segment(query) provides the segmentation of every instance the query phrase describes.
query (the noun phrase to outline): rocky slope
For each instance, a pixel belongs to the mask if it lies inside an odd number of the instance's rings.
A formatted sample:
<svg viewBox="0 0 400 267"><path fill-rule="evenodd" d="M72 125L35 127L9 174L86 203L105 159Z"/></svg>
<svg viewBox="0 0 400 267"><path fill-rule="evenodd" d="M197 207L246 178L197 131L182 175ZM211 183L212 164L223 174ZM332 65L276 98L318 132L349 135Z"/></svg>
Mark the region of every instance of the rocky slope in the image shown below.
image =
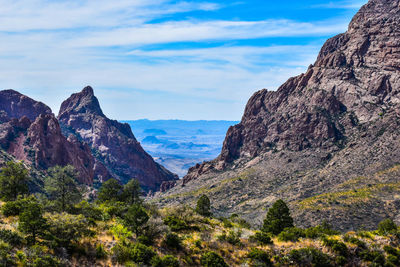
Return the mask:
<svg viewBox="0 0 400 267"><path fill-rule="evenodd" d="M179 178L167 170L160 165L154 162L151 156L145 152L135 138L129 125L108 119L103 113L91 87L86 87L79 93L74 94L62 103L58 117L59 121L63 126L65 132L73 133L80 139L89 144L96 158L95 173L103 180L110 178L112 176L124 183L133 178L138 179L142 186L146 190L158 190L164 181L173 181ZM108 171L111 175L109 176L103 173Z"/></svg>
<svg viewBox="0 0 400 267"><path fill-rule="evenodd" d="M247 105L241 122L228 130L220 156L216 160L192 167L183 180L165 194L156 197L166 205L181 202L189 202L202 193L208 193L212 198L216 212L224 215L234 212L245 214L256 225L264 215L264 211L276 198L285 198L294 208L297 222L304 226L326 219L339 228L348 230L361 225L373 228L381 218L400 216L397 210L400 205L397 195L399 179L396 174L400 153L400 127L400 0L370 0L353 18L346 33L331 38L323 46L316 61L305 73L290 79L276 91L261 90L253 95ZM372 216L368 215L372 208L378 212ZM308 201L314 205L305 205ZM314 203L312 199L320 201Z"/></svg>
<svg viewBox="0 0 400 267"><path fill-rule="evenodd" d="M49 107L17 92L12 90L0 91L0 106L2 123L0 125L0 146L3 151L1 159L5 160L9 160L11 155L14 159L23 160L27 164L38 170L46 170L50 167L61 165L61 166L70 165L74 166L78 173L80 182L87 184L92 184L94 177L94 159L88 146L80 142L72 136L67 139L62 133L58 121L52 113Z"/></svg>

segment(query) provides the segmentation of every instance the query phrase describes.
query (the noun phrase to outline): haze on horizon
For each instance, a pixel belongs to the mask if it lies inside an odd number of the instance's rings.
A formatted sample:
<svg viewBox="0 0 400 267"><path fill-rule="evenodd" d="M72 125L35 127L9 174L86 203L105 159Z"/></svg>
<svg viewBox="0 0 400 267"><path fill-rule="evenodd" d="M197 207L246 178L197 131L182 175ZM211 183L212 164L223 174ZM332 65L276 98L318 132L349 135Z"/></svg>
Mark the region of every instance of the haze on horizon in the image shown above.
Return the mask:
<svg viewBox="0 0 400 267"><path fill-rule="evenodd" d="M274 90L290 77L304 72L315 59L321 46L328 38L345 31L352 17L366 0L349 0L328 2L320 0L292 1L280 2L265 0L231 1L225 0L206 1L136 0L96 1L86 0L0 0L0 89L12 88L50 106L55 114L64 98L88 85L93 87L105 114L117 120L151 119L216 120L240 120L247 100L256 91L263 88Z"/></svg>

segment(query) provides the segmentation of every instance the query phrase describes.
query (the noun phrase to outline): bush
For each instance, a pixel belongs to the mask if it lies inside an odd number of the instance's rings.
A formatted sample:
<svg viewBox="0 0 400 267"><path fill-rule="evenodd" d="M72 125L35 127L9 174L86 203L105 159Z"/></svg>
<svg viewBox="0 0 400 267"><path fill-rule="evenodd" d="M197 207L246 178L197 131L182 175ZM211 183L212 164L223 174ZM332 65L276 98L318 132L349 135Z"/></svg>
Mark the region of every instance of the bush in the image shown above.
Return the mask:
<svg viewBox="0 0 400 267"><path fill-rule="evenodd" d="M271 238L269 234L261 231L256 231L254 235L249 238L251 242L256 242L261 245L273 244L271 243L273 243Z"/></svg>
<svg viewBox="0 0 400 267"><path fill-rule="evenodd" d="M78 214L77 215L81 214L88 220L91 225L96 225L96 221L102 220L102 210L90 203L85 200L75 205L74 210L74 214Z"/></svg>
<svg viewBox="0 0 400 267"><path fill-rule="evenodd" d="M96 245L96 253L95 255L97 259L103 259L107 258L107 252L104 247L104 245L99 243L99 244Z"/></svg>
<svg viewBox="0 0 400 267"><path fill-rule="evenodd" d="M148 264L149 264L151 260L156 254L151 248L146 246L146 245L140 243L136 243L133 247L130 254L131 258L135 263Z"/></svg>
<svg viewBox="0 0 400 267"><path fill-rule="evenodd" d="M13 216L17 216L21 213L23 212L24 208L28 206L28 204L36 200L32 197L27 197L29 198L25 198L19 199L15 201L6 202L2 207L2 212L4 216L8 217Z"/></svg>
<svg viewBox="0 0 400 267"><path fill-rule="evenodd" d="M247 254L247 258L251 259L250 260L250 266L273 266L270 255L266 252L262 250L256 248L252 248L250 252Z"/></svg>
<svg viewBox="0 0 400 267"><path fill-rule="evenodd" d="M22 237L17 233L13 231L6 229L0 229L0 240L1 240L13 246L13 247L22 245L23 241L23 237Z"/></svg>
<svg viewBox="0 0 400 267"><path fill-rule="evenodd" d="M177 234L173 233L168 233L163 241L163 245L170 249L180 249L182 246L182 242L180 238Z"/></svg>
<svg viewBox="0 0 400 267"><path fill-rule="evenodd" d="M202 255L200 261L203 266L208 267L229 267L221 256L214 252L206 252L206 253Z"/></svg>
<svg viewBox="0 0 400 267"><path fill-rule="evenodd" d="M219 236L218 235L218 240L223 241L225 241L233 245L240 245L241 243L240 236L241 238L241 232L239 231L236 232L232 230L230 230L228 234L228 236L225 232Z"/></svg>
<svg viewBox="0 0 400 267"><path fill-rule="evenodd" d="M330 248L336 253L340 256L347 257L349 252L347 247L344 243L337 240L324 238L323 239L322 241L324 246L326 246Z"/></svg>
<svg viewBox="0 0 400 267"><path fill-rule="evenodd" d="M172 231L178 231L185 230L189 228L186 222L180 218L175 215L169 215L171 216L167 216L164 220L164 223L169 226Z"/></svg>
<svg viewBox="0 0 400 267"><path fill-rule="evenodd" d="M118 263L122 264L129 260L130 260L131 256L129 247L126 246L121 243L117 243L111 250L112 254L112 262L114 263Z"/></svg>
<svg viewBox="0 0 400 267"><path fill-rule="evenodd" d="M351 243L355 245L357 245L358 248L363 249L367 249L367 244L363 241L353 236L345 235L343 238L344 241L347 242Z"/></svg>
<svg viewBox="0 0 400 267"><path fill-rule="evenodd" d="M304 230L296 227L292 227L290 228L285 228L278 236L278 240L283 241L289 241L296 242L300 239L299 238L305 237L305 235Z"/></svg>
<svg viewBox="0 0 400 267"><path fill-rule="evenodd" d="M289 254L289 258L298 265L301 266L315 266L324 267L333 266L331 265L329 256L318 250L314 248L303 248L299 249L296 249L292 250Z"/></svg>
<svg viewBox="0 0 400 267"><path fill-rule="evenodd" d="M385 262L385 258L382 253L378 251L373 251L365 250L361 252L361 256L363 260L368 261L372 263L377 264L383 266Z"/></svg>
<svg viewBox="0 0 400 267"><path fill-rule="evenodd" d="M329 224L325 223L321 224L323 225L320 225L313 227L308 228L304 230L305 236L306 237L312 239L320 238L321 237L327 235L335 235L340 234L340 232L333 230Z"/></svg>
<svg viewBox="0 0 400 267"><path fill-rule="evenodd" d="M10 245L4 242L0 241L0 266L15 266L14 256L13 258L11 255L11 251L12 249Z"/></svg>
<svg viewBox="0 0 400 267"><path fill-rule="evenodd" d="M154 267L179 267L180 265L178 259L171 255L167 255L161 258L157 256L153 257L151 261L151 265Z"/></svg>
<svg viewBox="0 0 400 267"><path fill-rule="evenodd" d="M379 234L383 235L392 234L396 233L397 231L397 225L393 222L394 221L390 219L386 219L382 221L381 221L378 226L378 230Z"/></svg>
<svg viewBox="0 0 400 267"><path fill-rule="evenodd" d="M232 222L228 219L227 218L223 218L222 220L224 228L232 228L233 226Z"/></svg>
<svg viewBox="0 0 400 267"><path fill-rule="evenodd" d="M289 228L294 226L292 217L290 215L290 211L286 204L283 200L277 200L272 206L268 211L268 212L264 221L263 224L262 230L266 232L273 233L271 234L277 235L282 232L285 228Z"/></svg>

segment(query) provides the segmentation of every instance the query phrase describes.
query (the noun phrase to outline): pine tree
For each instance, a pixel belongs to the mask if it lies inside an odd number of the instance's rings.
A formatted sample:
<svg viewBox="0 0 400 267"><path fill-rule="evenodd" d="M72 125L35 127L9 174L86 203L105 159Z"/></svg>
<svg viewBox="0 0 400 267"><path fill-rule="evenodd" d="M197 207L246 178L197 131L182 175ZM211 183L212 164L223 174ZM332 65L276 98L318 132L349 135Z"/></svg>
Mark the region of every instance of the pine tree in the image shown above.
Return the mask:
<svg viewBox="0 0 400 267"><path fill-rule="evenodd" d="M82 198L82 194L76 181L76 172L72 166L67 166L63 167L57 166L49 169L50 176L46 178L45 185L45 191L48 195L49 199L54 201L59 211L64 212L71 206L80 202Z"/></svg>
<svg viewBox="0 0 400 267"><path fill-rule="evenodd" d="M43 210L40 204L35 200L28 202L28 204L24 207L24 211L20 214L19 219L19 224L18 226L20 231L27 234L31 242L34 244L36 243L37 237L41 235L46 227L46 220L43 216Z"/></svg>
<svg viewBox="0 0 400 267"><path fill-rule="evenodd" d="M111 202L118 201L122 198L121 197L123 191L123 187L117 180L112 178L103 183L99 191L98 196L97 198L99 202Z"/></svg>
<svg viewBox="0 0 400 267"><path fill-rule="evenodd" d="M211 210L211 205L210 200L206 195L202 195L197 202L196 211L198 213L203 216L211 216L212 214L210 210Z"/></svg>
<svg viewBox="0 0 400 267"><path fill-rule="evenodd" d="M19 195L28 194L28 187L27 182L29 181L28 170L24 167L22 163L16 163L11 161L6 163L6 165L1 169L0 178L0 195L3 200L8 201L15 201Z"/></svg>
<svg viewBox="0 0 400 267"><path fill-rule="evenodd" d="M282 232L285 228L294 226L292 217L290 215L290 211L286 204L283 200L279 199L281 200L276 201L268 211L268 212L264 221L262 229L264 232L273 233L271 234L277 235Z"/></svg>
<svg viewBox="0 0 400 267"><path fill-rule="evenodd" d="M130 206L128 210L124 216L124 225L129 228L134 232L135 232L137 238L140 235L142 227L148 222L149 218L149 216L143 206L139 204L132 204L134 205Z"/></svg>
<svg viewBox="0 0 400 267"><path fill-rule="evenodd" d="M141 190L139 182L135 179L132 179L124 186L122 196L122 201L129 205L141 203L141 199L140 198L141 194Z"/></svg>

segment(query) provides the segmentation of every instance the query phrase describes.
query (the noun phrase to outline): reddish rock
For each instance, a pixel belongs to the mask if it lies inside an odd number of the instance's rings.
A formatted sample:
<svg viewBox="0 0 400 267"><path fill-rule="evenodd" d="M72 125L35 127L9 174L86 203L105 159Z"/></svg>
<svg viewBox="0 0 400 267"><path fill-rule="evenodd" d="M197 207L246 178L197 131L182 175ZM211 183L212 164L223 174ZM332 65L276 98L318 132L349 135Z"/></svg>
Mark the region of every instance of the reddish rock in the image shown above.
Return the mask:
<svg viewBox="0 0 400 267"><path fill-rule="evenodd" d="M133 178L137 179L145 190L158 190L164 181L173 181L179 179L176 175L170 172L160 165L155 162L151 156L144 151L140 144L135 138L128 124L108 119L103 113L91 87L86 87L79 93L74 94L62 103L58 117L60 123L73 132L90 145L96 158L96 165L99 164L99 168L95 169L101 172L107 169L111 176L116 178L125 183ZM104 180L112 177L103 177Z"/></svg>

